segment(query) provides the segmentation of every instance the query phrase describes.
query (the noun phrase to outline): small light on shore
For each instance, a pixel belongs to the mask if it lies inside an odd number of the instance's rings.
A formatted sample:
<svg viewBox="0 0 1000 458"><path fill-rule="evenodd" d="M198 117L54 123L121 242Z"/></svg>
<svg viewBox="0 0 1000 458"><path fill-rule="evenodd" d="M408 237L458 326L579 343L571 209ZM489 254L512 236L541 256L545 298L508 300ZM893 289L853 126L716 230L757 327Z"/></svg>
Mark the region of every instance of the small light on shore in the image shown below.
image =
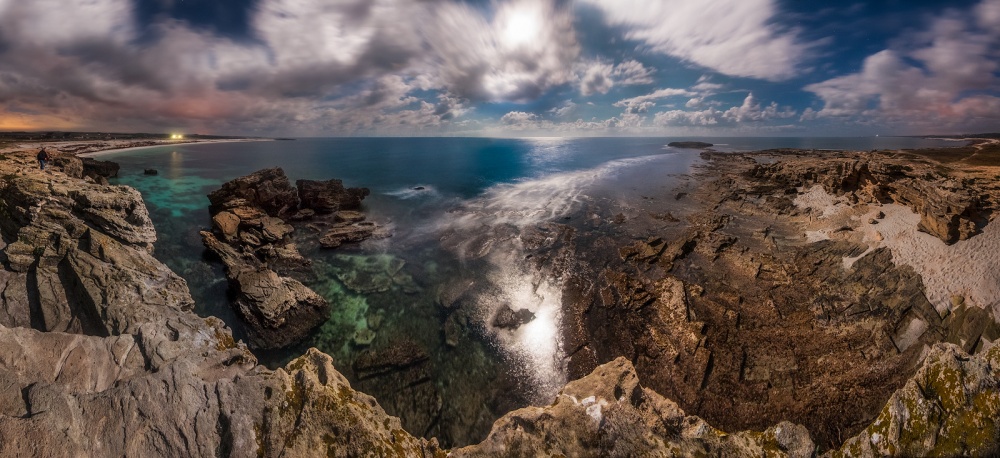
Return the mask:
<svg viewBox="0 0 1000 458"><path fill-rule="evenodd" d="M176 140L183 139L183 135L181 134L171 134L170 138Z"/></svg>

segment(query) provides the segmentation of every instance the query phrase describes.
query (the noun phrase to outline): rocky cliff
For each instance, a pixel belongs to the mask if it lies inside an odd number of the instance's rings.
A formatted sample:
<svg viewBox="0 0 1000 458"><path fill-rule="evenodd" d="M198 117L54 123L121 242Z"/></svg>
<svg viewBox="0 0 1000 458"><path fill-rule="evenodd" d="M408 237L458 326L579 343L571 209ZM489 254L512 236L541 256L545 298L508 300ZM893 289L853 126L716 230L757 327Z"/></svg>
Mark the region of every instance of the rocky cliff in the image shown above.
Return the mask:
<svg viewBox="0 0 1000 458"><path fill-rule="evenodd" d="M390 456L685 456L695 454L731 456L811 456L815 450L806 428L785 422L757 431L728 434L683 411L674 402L641 385L636 371L626 359L615 359L565 387L552 405L517 410L499 419L484 443L451 451L441 450L435 441L412 436L372 398L351 388L328 356L313 350L274 372L261 366L242 343L235 342L221 320L194 316L186 283L149 254L156 237L139 196L131 189L88 182L57 171L37 172L31 153L0 158L0 232L3 252L0 282L0 456ZM932 347L917 374L894 394L875 422L834 453L888 453L943 455L996 453L1000 351L993 349L970 356L957 347L944 344Z"/></svg>

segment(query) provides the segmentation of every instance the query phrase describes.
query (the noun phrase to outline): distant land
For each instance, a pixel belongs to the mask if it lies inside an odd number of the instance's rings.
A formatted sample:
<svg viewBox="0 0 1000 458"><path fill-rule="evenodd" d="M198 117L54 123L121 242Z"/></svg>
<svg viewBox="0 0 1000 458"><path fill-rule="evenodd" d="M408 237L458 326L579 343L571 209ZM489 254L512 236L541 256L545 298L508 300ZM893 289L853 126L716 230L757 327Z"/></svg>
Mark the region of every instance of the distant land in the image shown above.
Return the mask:
<svg viewBox="0 0 1000 458"><path fill-rule="evenodd" d="M101 132L77 132L55 131L13 131L11 132L0 132L0 141L70 141L103 140L169 140L174 135L183 134L183 138L194 140L199 139L206 140L239 139L262 138L260 137L190 134L186 134L182 132L166 133L123 133Z"/></svg>
<svg viewBox="0 0 1000 458"><path fill-rule="evenodd" d="M1000 139L1000 133L982 133L978 134L970 134L948 135L932 135L912 136L918 138L925 138L929 139L933 138L956 139Z"/></svg>

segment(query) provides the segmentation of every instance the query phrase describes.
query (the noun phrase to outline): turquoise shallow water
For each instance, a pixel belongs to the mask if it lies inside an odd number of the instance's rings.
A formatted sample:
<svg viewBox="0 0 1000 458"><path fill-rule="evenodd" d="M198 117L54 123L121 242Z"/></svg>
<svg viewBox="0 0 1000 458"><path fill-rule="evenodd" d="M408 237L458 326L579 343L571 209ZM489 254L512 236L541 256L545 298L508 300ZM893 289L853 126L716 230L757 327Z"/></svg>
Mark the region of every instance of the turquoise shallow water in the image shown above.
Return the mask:
<svg viewBox="0 0 1000 458"><path fill-rule="evenodd" d="M347 138L167 146L113 153L100 158L121 164L119 183L135 187L144 195L159 236L155 254L190 283L199 314L221 316L241 338L243 326L228 307L222 267L206 260L198 231L210 227L207 194L229 180L266 167L281 166L291 180L341 178L347 186L364 186L373 190L364 207L370 218L393 229L393 238L327 251L305 244L299 248L314 261L316 278L306 283L333 303L329 320L298 348L258 355L266 365L278 366L313 345L333 356L338 367L355 385L375 397L415 433L437 436L448 446L481 440L494 419L514 408L549 402L566 379L559 336L559 285L526 269L517 242L491 239L486 235L502 227L521 228L548 221L576 224L575 213L600 195L627 200L652 190L667 192L698 160L698 151L667 148L668 138L530 139L435 138ZM422 348L430 355L426 377L442 405L431 417L399 403L399 387L379 380L358 380L351 366L368 347L354 343L356 332L374 329L373 349L404 341ZM697 139L718 144L721 151L787 147L868 149L952 145L956 143L905 138L823 139ZM462 316L457 346L444 343L444 328L455 325L454 313L439 306L442 288L459 277L487 285ZM487 325L498 306L506 304L531 309L537 319L514 332L498 332ZM476 255L486 244L493 248L489 256ZM146 168L157 168L159 175L143 176Z"/></svg>

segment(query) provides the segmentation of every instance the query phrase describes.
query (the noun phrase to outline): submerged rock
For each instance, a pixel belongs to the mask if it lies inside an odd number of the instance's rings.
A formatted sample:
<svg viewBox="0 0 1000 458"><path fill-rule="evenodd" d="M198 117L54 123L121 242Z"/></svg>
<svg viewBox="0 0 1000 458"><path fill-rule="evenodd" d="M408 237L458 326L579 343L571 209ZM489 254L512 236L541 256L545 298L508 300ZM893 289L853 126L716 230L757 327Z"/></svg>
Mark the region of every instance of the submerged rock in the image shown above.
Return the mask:
<svg viewBox="0 0 1000 458"><path fill-rule="evenodd" d="M531 322L535 317L534 313L526 309L520 309L515 311L508 305L503 305L496 313L492 321L492 326L503 329L515 330L524 324Z"/></svg>

